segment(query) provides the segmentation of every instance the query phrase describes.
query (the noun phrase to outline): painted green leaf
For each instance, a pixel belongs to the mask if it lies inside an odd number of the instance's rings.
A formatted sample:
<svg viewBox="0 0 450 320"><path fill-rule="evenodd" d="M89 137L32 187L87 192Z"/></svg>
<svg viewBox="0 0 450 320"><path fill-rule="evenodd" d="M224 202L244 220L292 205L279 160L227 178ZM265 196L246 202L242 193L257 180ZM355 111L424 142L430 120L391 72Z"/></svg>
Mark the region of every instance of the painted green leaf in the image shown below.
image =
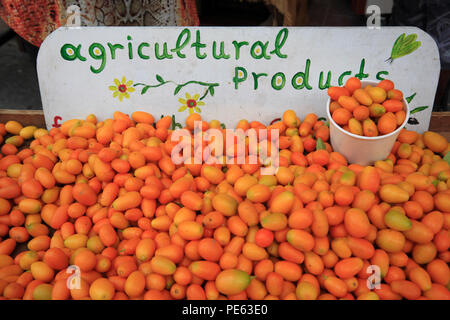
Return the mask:
<svg viewBox="0 0 450 320"><path fill-rule="evenodd" d="M316 150L326 150L326 148L325 144L321 138L319 137L316 142Z"/></svg>
<svg viewBox="0 0 450 320"><path fill-rule="evenodd" d="M413 114L424 110L430 107L428 106L419 106L421 107L417 107L413 109L410 113L411 114Z"/></svg>
<svg viewBox="0 0 450 320"><path fill-rule="evenodd" d="M413 100L417 93L414 93L410 96L405 98L408 103L409 103Z"/></svg>
<svg viewBox="0 0 450 320"><path fill-rule="evenodd" d="M158 82L162 83L164 82L163 78L159 75L157 73L156 77L157 81L160 81Z"/></svg>
<svg viewBox="0 0 450 320"><path fill-rule="evenodd" d="M402 41L402 44L406 46L407 45L413 42L417 39L417 34L414 33L409 35Z"/></svg>
<svg viewBox="0 0 450 320"><path fill-rule="evenodd" d="M151 86L146 85L148 86L146 86L142 89L141 94L142 95L146 93L150 87Z"/></svg>
<svg viewBox="0 0 450 320"><path fill-rule="evenodd" d="M416 41L417 37L417 34L411 34L405 37L405 33L402 33L396 40L392 48L390 57L386 60L392 63L392 61L399 58L409 54L416 50L417 49L421 46L421 42L420 41Z"/></svg>
<svg viewBox="0 0 450 320"><path fill-rule="evenodd" d="M447 152L443 159L450 165L450 151L448 152Z"/></svg>
<svg viewBox="0 0 450 320"><path fill-rule="evenodd" d="M226 129L226 127L224 123L221 123L220 125L222 129ZM450 152L449 153L450 155Z"/></svg>
<svg viewBox="0 0 450 320"><path fill-rule="evenodd" d="M182 88L182 87L183 86L179 85L175 88L174 93L174 95L178 94L179 92Z"/></svg>
<svg viewBox="0 0 450 320"><path fill-rule="evenodd" d="M214 96L214 87L210 86L212 87L209 87L209 89L211 96Z"/></svg>
<svg viewBox="0 0 450 320"><path fill-rule="evenodd" d="M401 46L402 43L405 36L405 33L402 34L398 37L394 43L391 53L391 58L393 54L397 51L398 51Z"/></svg>
<svg viewBox="0 0 450 320"><path fill-rule="evenodd" d="M432 183L435 188L439 182L439 180L433 180Z"/></svg>
<svg viewBox="0 0 450 320"><path fill-rule="evenodd" d="M402 57L411 53L420 47L421 43L419 42L414 42L404 46L403 46L396 52L392 55L392 58L395 59Z"/></svg>
<svg viewBox="0 0 450 320"><path fill-rule="evenodd" d="M324 121L327 119L325 117L321 117L316 120L318 121Z"/></svg>

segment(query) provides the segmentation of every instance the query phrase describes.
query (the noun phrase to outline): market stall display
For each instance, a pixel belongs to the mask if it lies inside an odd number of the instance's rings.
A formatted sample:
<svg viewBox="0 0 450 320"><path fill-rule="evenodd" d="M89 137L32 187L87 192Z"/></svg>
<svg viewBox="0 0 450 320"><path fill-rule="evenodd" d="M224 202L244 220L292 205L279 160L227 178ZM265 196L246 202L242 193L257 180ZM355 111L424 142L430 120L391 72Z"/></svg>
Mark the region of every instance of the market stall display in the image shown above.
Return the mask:
<svg viewBox="0 0 450 320"><path fill-rule="evenodd" d="M422 135L403 129L388 159L366 167L349 163L328 144L329 129L311 113L301 123L293 110L286 110L281 119L270 126L283 132L279 139L280 167L275 175L259 175L260 164L229 164L225 173L222 165L190 164L175 166L170 156L176 144L169 137L174 134L170 115L157 120L149 113L137 111L130 116L116 111L113 118L98 123L94 114L83 120L68 120L60 127L49 131L11 121L2 126L1 133L9 135L1 149L0 169L5 173L0 182L2 236L10 236L0 243L2 293L5 298L44 299L114 299L131 298L154 299L280 298L315 299L345 298L350 299L448 299L448 237L449 185L448 142L440 134L429 132ZM195 121L202 121L203 130L221 127L218 120L206 122L196 113L186 120L185 129L193 131ZM379 287L366 285L371 264L379 266L383 278ZM71 287L72 275L65 270L70 265L80 267L79 287ZM242 129L265 128L260 122L241 120L238 127ZM304 123L309 123L311 131L302 141L297 130ZM16 245L26 242L26 250L11 258ZM17 152L26 139L31 139L30 147ZM164 288L169 278L173 281L169 290Z"/></svg>

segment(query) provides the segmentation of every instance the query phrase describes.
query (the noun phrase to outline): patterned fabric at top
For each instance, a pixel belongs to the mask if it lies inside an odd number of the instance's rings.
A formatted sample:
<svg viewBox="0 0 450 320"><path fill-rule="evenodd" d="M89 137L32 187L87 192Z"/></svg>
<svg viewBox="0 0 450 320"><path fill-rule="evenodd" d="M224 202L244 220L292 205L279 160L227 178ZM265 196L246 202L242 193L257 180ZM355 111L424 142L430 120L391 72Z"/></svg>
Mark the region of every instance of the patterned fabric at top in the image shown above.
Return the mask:
<svg viewBox="0 0 450 320"><path fill-rule="evenodd" d="M195 0L31 0L27 1L19 0L0 0L0 16L16 33L29 42L38 47L42 42L52 31L65 24L68 18L67 9L75 4L80 9L81 26L198 26L199 22Z"/></svg>

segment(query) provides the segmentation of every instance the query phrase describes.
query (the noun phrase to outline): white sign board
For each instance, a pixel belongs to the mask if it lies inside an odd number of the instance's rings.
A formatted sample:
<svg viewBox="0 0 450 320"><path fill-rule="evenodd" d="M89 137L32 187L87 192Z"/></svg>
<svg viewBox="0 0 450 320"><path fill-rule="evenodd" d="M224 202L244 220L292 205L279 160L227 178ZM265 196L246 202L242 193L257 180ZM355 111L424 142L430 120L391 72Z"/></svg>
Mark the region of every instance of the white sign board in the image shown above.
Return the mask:
<svg viewBox="0 0 450 320"><path fill-rule="evenodd" d="M117 110L130 114L136 110L145 110L158 118L162 115L175 115L176 121L182 124L190 112L199 112L207 121L216 119L229 126L235 126L240 119L257 120L267 124L279 117L285 109L294 109L301 119L308 113L312 112L325 117L328 86L342 85L351 75L368 80L390 79L410 99L411 117L407 128L421 132L428 128L440 69L439 54L434 39L416 27L382 27L379 31L361 27L280 28L276 27L83 27L73 28L63 27L52 33L41 46L37 63L39 81L46 123L49 128L71 118L84 118L92 112L100 119L108 118Z"/></svg>

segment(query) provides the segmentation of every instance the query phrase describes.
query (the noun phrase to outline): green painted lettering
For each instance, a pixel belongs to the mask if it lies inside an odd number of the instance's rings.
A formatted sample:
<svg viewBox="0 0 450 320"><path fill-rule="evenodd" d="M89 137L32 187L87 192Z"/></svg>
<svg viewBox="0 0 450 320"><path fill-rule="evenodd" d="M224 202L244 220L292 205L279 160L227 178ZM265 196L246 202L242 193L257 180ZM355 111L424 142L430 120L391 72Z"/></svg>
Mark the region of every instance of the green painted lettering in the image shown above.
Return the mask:
<svg viewBox="0 0 450 320"><path fill-rule="evenodd" d="M380 81L385 79L385 78L381 76L383 75L387 75L385 76L389 75L389 72L387 71L381 71L377 73L376 78L377 80L381 80Z"/></svg>
<svg viewBox="0 0 450 320"><path fill-rule="evenodd" d="M237 61L240 57L240 49L242 46L249 45L249 42L245 41L243 41L239 42L235 40L232 42L235 48L235 58Z"/></svg>
<svg viewBox="0 0 450 320"><path fill-rule="evenodd" d="M280 90L285 86L286 78L283 72L278 72L274 74L271 81L272 88L276 90Z"/></svg>
<svg viewBox="0 0 450 320"><path fill-rule="evenodd" d="M258 89L258 78L264 76L268 77L267 76L269 75L266 73L258 73L252 72L254 83L254 90Z"/></svg>
<svg viewBox="0 0 450 320"><path fill-rule="evenodd" d="M325 84L323 84L323 70L320 74L319 79L319 89L323 90L328 88L330 87L331 77L331 71L328 71L327 75L327 79Z"/></svg>
<svg viewBox="0 0 450 320"><path fill-rule="evenodd" d="M288 35L288 29L286 28L282 28L278 33L276 37L274 48L275 49L270 52L272 54L276 54L278 57L283 58L287 58L287 55L281 53L281 49L284 45L287 39Z"/></svg>
<svg viewBox="0 0 450 320"><path fill-rule="evenodd" d="M138 47L138 54L140 58L146 60L150 59L150 56L146 55L142 52L142 49L145 47L150 47L150 44L145 42L142 42Z"/></svg>
<svg viewBox="0 0 450 320"><path fill-rule="evenodd" d="M235 67L235 77L234 75L233 80L235 87L236 91L238 88L239 83L240 83L246 80L247 78L247 71L245 68L241 67Z"/></svg>
<svg viewBox="0 0 450 320"><path fill-rule="evenodd" d="M92 66L90 66L91 71L94 73L99 73L104 70L106 63L106 55L105 48L99 43L94 43L90 45L89 50L89 54L92 58L97 60L101 60L101 65L96 69Z"/></svg>
<svg viewBox="0 0 450 320"><path fill-rule="evenodd" d="M189 43L191 36L190 30L186 28L185 27L180 33L177 39L175 48L171 49L172 52L176 53L179 58L184 58L187 56L180 51ZM183 37L185 37L184 41L183 42Z"/></svg>
<svg viewBox="0 0 450 320"><path fill-rule="evenodd" d="M299 90L305 88L308 90L312 90L312 88L309 84L308 82L309 78L309 71L311 62L309 58L308 60L307 58L305 68L305 72L299 72L294 75L291 81L291 83L294 88L294 89Z"/></svg>
<svg viewBox="0 0 450 320"><path fill-rule="evenodd" d="M206 47L206 44L201 43L200 36L200 32L198 29L196 32L196 41L190 46L193 47L194 47L196 51L196 55L198 59L204 59L207 57L206 53L201 53L201 49Z"/></svg>
<svg viewBox="0 0 450 320"><path fill-rule="evenodd" d="M86 61L86 58L82 56L80 52L81 48L81 44L76 47L74 45L70 44L66 44L61 47L60 53L63 59L70 61L72 61L78 58L81 61Z"/></svg>
<svg viewBox="0 0 450 320"><path fill-rule="evenodd" d="M270 55L267 55L267 49L269 42L266 42L264 43L260 41L256 41L252 46L250 51L251 55L254 59L259 59L264 58L268 60L270 59Z"/></svg>
<svg viewBox="0 0 450 320"><path fill-rule="evenodd" d="M361 61L359 72L359 73L354 76L358 78L361 80L365 78L368 78L369 76L369 74L365 74L364 71L365 64L365 60L364 57Z"/></svg>
<svg viewBox="0 0 450 320"><path fill-rule="evenodd" d="M220 43L220 52L221 53L217 54L217 42L215 41L213 41L213 57L216 59L229 59L230 57L230 55L225 53L224 50L224 43L222 40Z"/></svg>
<svg viewBox="0 0 450 320"><path fill-rule="evenodd" d="M158 60L167 59L171 59L174 57L168 52L167 43L168 42L164 42L163 45L163 52L161 55L159 48L159 43L155 43L155 56Z"/></svg>
<svg viewBox="0 0 450 320"><path fill-rule="evenodd" d="M351 71L347 71L343 72L339 77L338 80L338 85L341 86L344 84L343 80L345 76L349 76L351 75Z"/></svg>
<svg viewBox="0 0 450 320"><path fill-rule="evenodd" d="M111 59L114 60L116 57L116 50L119 49L124 49L124 46L120 44L112 44L108 42L107 44L110 50L111 55Z"/></svg>
<svg viewBox="0 0 450 320"><path fill-rule="evenodd" d="M128 55L130 60L133 59L133 53L131 39L132 41L132 37L128 35L127 38L128 41L129 39L128 46Z"/></svg>

